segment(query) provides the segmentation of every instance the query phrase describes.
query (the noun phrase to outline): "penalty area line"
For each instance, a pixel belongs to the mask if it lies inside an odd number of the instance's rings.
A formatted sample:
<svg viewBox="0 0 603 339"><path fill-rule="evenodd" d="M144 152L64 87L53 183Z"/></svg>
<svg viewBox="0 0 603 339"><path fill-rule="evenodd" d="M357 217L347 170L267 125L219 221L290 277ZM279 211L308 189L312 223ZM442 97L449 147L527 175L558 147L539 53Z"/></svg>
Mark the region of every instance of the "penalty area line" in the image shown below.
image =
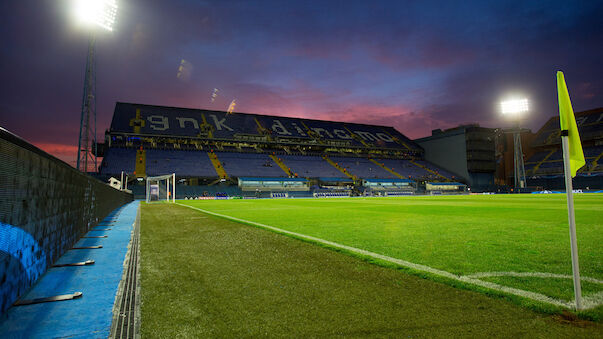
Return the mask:
<svg viewBox="0 0 603 339"><path fill-rule="evenodd" d="M175 203L178 205L200 211L207 214L212 215L234 221L252 225L279 233L307 240L311 242L323 244L333 248L342 249L350 252L396 264L400 266L442 277L453 280L466 283L509 294L557 306L575 309L575 303L557 299L538 293L505 286L490 282L481 280L467 276L460 276L446 271L433 268L429 266L414 263L365 250L349 246L307 235L282 229L252 221L242 219L179 203ZM590 309L595 305L590 304Z"/></svg>

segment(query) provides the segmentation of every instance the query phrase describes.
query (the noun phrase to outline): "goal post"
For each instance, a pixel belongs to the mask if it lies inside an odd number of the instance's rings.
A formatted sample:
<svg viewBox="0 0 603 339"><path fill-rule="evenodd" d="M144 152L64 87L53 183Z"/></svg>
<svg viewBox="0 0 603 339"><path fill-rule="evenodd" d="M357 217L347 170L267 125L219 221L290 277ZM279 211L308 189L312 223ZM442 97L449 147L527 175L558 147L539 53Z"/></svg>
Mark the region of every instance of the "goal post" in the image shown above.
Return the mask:
<svg viewBox="0 0 603 339"><path fill-rule="evenodd" d="M148 176L146 179L146 202L157 201L175 202L176 188L175 173L170 174L158 176Z"/></svg>

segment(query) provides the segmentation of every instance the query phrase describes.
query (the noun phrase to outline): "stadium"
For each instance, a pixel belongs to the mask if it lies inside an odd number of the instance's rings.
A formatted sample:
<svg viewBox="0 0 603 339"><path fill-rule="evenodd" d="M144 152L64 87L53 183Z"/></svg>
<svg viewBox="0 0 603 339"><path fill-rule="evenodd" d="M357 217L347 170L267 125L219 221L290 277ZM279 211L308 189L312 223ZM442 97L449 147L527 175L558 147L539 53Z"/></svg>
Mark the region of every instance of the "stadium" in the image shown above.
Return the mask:
<svg viewBox="0 0 603 339"><path fill-rule="evenodd" d="M114 337L144 332L145 321L161 324L156 315L176 311L165 309L151 296L166 287L167 279L186 291L207 273L189 281L185 270L170 268L162 274L160 267L173 260L177 267L205 267L196 256L215 256L215 248L198 253L199 242L184 239L210 236L206 227L254 228L299 242L296 246L279 243L274 247L306 256L306 245L328 257L335 255L348 257L359 265L382 267L394 273L420 277L458 289L486 293L488 299L503 299L527 309L553 314L575 309L568 263L558 250L567 241L563 222L564 195L531 194L563 189L556 118L551 118L532 139L526 164L529 185L520 194L492 195L502 189L495 187L497 138L506 138L496 130L466 125L412 141L393 127L135 104L118 102L104 143L97 147L103 158L98 173L82 174L4 129L2 135L2 161L7 191L2 200L3 239L19 239L17 245L4 243L3 312L10 317L34 321L35 312L22 314L20 305L45 305L44 301L83 298L82 292L42 298L57 282L68 281L60 291L82 287L75 272L93 263L102 273L117 277L114 293L108 286L102 289L111 303L116 292L112 316L104 325ZM577 214L582 236L580 244L584 307L577 313L586 319L601 320L603 281L601 274L601 197L595 192L602 187L603 171L598 162L603 154L602 109L577 114L587 164L574 180L582 195L576 195ZM467 143L480 148L466 150L471 162L461 158L462 165L473 170L469 179L452 171L460 162L442 157L458 135ZM125 263L101 267L108 254L97 254L104 246L113 247ZM65 210L83 195L80 212L56 214L55 210ZM6 333L46 334L55 332L23 331L4 321ZM318 278L292 276L295 284L306 284ZM140 301L154 305L151 311L140 310ZM253 285L267 282L250 272ZM477 166L473 155L489 152ZM232 282L221 282L236 291L237 273ZM252 261L264 275L271 269ZM213 244L242 240L212 239ZM309 323L293 330L303 334ZM535 221L550 228L532 228ZM217 257L211 257L224 265L232 265ZM315 256L312 265L322 265ZM507 227L510 216L515 226ZM121 245L108 243L111 237ZM49 198L61 205L48 204ZM260 248L251 256L262 255ZM213 276L218 282L226 277Z"/></svg>
<svg viewBox="0 0 603 339"><path fill-rule="evenodd" d="M510 189L494 186L495 181L505 182L505 177L495 180L497 143L505 145L504 135L497 130L465 125L448 131L434 131L434 135L413 141L391 127L376 126L260 115L117 103L110 128L106 133L99 173L101 180L128 175L135 198L145 198L144 185L136 185L136 179L175 173L178 186L175 197L181 199L214 196L218 192L224 197L290 197L381 196L424 194L455 194L468 192L493 192ZM527 150L526 170L528 186L537 191L563 189L563 164L557 118L551 118L535 135L524 137L532 140ZM576 189L594 191L603 189L603 167L597 163L603 154L603 108L576 114L587 164L580 170L574 184ZM462 151L466 147L465 159L452 156L451 146ZM168 193L161 186L164 196Z"/></svg>
<svg viewBox="0 0 603 339"><path fill-rule="evenodd" d="M118 177L123 172L135 179L175 172L178 183L182 183L176 191L176 198L201 197L220 192L227 196L250 197L269 197L277 193L293 197L371 195L393 195L414 194L418 190L441 191L442 187L449 191L463 192L466 185L454 181L454 175L424 160L424 149L391 127L363 125L250 114L220 112L117 103L110 128L106 134L106 153L100 166L100 174L105 179L110 176ZM141 198L145 192L130 184L136 197Z"/></svg>
<svg viewBox="0 0 603 339"><path fill-rule="evenodd" d="M603 330L603 124L597 56L601 46L591 36L601 5L571 3L560 11L530 3L517 5L477 2L467 5L340 2L147 2L104 0L73 0L77 31L52 16L67 13L62 2L41 2L38 7L18 2L2 4L4 12L18 14L0 22L6 37L0 111L0 338L206 338L457 337L602 338ZM79 120L73 114L77 105L81 75L85 79ZM557 35L581 47L558 51ZM85 71L80 68L82 41L88 43Z"/></svg>

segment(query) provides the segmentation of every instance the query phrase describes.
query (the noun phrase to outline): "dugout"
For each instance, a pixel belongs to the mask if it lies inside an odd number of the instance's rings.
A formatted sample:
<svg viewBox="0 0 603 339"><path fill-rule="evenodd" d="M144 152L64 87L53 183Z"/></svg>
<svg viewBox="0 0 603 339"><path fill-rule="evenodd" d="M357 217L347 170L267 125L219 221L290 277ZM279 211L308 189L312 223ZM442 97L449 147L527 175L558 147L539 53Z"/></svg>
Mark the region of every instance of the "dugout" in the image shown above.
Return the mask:
<svg viewBox="0 0 603 339"><path fill-rule="evenodd" d="M415 181L408 179L367 179L363 181L363 185L365 189L365 193L368 193L374 195L386 196L407 195L416 193L417 189L417 185Z"/></svg>
<svg viewBox="0 0 603 339"><path fill-rule="evenodd" d="M456 194L465 194L467 191L467 185L459 182L426 182L425 185L426 193L433 195Z"/></svg>
<svg viewBox="0 0 603 339"><path fill-rule="evenodd" d="M339 188L343 187L350 188L354 186L354 180L350 178L327 177L326 177L322 177L318 178L317 183L322 187Z"/></svg>
<svg viewBox="0 0 603 339"><path fill-rule="evenodd" d="M308 180L304 178L273 178L243 177L238 177L238 185L244 195L249 196L251 192L258 197L263 197L263 195L269 195L274 192L308 192L310 189Z"/></svg>

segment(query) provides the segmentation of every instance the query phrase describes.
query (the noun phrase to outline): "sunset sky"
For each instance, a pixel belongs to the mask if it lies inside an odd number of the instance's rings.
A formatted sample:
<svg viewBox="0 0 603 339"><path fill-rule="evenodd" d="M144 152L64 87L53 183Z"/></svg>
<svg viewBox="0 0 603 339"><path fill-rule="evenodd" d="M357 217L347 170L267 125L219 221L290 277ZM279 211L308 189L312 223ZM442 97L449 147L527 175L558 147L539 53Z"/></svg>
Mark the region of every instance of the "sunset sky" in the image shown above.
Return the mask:
<svg viewBox="0 0 603 339"><path fill-rule="evenodd" d="M254 113L388 125L413 138L430 135L432 129L453 127L463 123L478 123L485 127L507 127L498 110L499 102L510 94L520 94L530 99L531 111L521 124L536 131L548 118L557 114L555 71L564 70L575 111L603 107L603 71L603 1L410 1L195 1L117 0L119 7L114 31L97 33L97 107L99 136L108 128L116 101L195 108L226 110L231 100L237 98L236 112ZM0 34L2 45L0 56L0 125L62 159L73 163L76 153L89 29L73 19L71 0L10 0L0 2ZM183 77L178 75L178 68L184 59L189 64ZM220 89L214 104L210 100L214 88Z"/></svg>

